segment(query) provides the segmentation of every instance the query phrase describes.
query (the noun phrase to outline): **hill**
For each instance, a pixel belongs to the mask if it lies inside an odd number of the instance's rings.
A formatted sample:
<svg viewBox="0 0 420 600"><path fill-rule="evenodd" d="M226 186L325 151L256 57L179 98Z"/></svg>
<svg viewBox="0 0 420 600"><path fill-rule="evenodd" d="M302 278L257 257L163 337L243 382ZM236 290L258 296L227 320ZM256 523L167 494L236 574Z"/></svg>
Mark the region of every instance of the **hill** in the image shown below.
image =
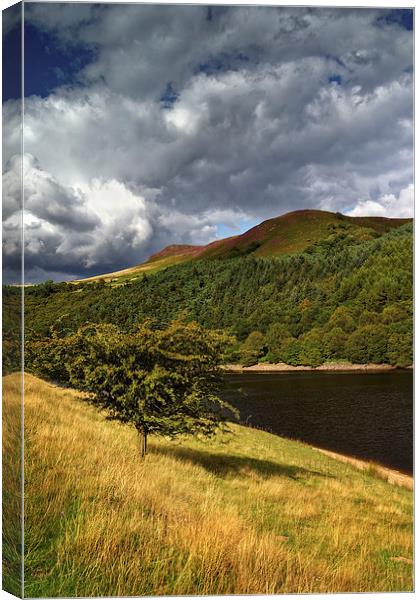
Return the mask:
<svg viewBox="0 0 420 600"><path fill-rule="evenodd" d="M359 240L371 239L409 221L408 219L389 219L374 217L349 217L338 213L316 210L299 210L265 221L241 235L208 245L200 253L201 258L230 258L238 255L275 256L300 253L321 240L326 238L335 231L339 230L349 232Z"/></svg>
<svg viewBox="0 0 420 600"><path fill-rule="evenodd" d="M240 235L218 240L204 246L182 245L170 245L152 256L144 263L119 271L85 279L84 281L94 281L100 278L110 281L132 280L143 273L153 273L172 265L199 259L225 259L248 255L261 256L277 256L301 253L314 244L338 231L350 233L354 238L360 241L371 239L411 221L410 219L391 219L380 217L350 217L338 213L316 210L299 210L267 220Z"/></svg>
<svg viewBox="0 0 420 600"><path fill-rule="evenodd" d="M159 328L176 319L196 321L208 329L223 329L233 336L232 345L226 349L226 361L250 365L259 362L282 362L292 365L317 366L326 362L383 363L404 367L412 364L413 232L410 222L374 238L359 239L352 230L337 230L299 254L271 257L251 255L229 258L190 260L115 286L104 282L73 284L47 282L25 290L26 356L29 365L31 340L51 336L51 328L65 336L87 322L111 322L128 332L146 319L152 319ZM4 365L12 368L20 354L14 340L11 322L5 341ZM4 294L6 309L12 314L20 290L8 287ZM14 323L18 333L19 319Z"/></svg>
<svg viewBox="0 0 420 600"><path fill-rule="evenodd" d="M25 419L25 595L29 597L68 596L230 594L389 591L412 591L412 491L393 486L376 476L374 469L362 472L300 443L232 424L232 432L205 442L189 438L176 443L152 438L146 461L139 461L135 431L107 420L69 390L62 389L26 374ZM20 429L20 401L19 374L4 377L5 452ZM13 545L13 532L20 531L7 501L2 508L11 533L4 547L6 589L13 590L13 583L20 572ZM4 482L7 498L12 498L15 481L8 476Z"/></svg>

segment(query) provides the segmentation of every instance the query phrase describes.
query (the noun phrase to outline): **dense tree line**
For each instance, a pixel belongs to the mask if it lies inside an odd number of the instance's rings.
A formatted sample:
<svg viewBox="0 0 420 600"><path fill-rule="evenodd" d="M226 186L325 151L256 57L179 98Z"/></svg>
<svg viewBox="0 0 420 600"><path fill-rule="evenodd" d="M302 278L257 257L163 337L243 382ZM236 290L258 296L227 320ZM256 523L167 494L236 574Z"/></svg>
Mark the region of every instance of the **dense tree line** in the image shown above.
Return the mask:
<svg viewBox="0 0 420 600"><path fill-rule="evenodd" d="M22 335L22 321L21 317L22 309L22 292L19 287L9 286L3 286L2 295L2 360L3 374L12 371L20 367L22 351L21 341Z"/></svg>
<svg viewBox="0 0 420 600"><path fill-rule="evenodd" d="M111 285L100 282L80 285L47 282L27 289L25 296L26 316L26 334L28 342L50 336L52 329L62 335L71 334L86 322L113 323L125 331L131 331L149 317L161 328L175 319L197 322L205 328L227 330L235 339L228 349L228 359L250 364L259 361L283 361L290 364L318 365L326 361L346 360L357 363L370 362L406 366L412 363L412 224L406 224L376 239L360 240L349 239L345 231L336 233L300 254L275 258L258 258L249 256L220 260L200 260L173 266L151 276L143 275L136 280L120 285Z"/></svg>

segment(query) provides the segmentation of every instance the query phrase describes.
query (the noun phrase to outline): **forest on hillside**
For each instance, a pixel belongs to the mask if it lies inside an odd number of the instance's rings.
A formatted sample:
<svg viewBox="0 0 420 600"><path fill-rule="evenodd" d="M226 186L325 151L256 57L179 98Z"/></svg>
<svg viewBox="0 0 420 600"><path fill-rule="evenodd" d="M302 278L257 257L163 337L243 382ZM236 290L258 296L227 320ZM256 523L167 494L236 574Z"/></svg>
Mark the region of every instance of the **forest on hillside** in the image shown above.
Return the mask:
<svg viewBox="0 0 420 600"><path fill-rule="evenodd" d="M355 363L387 363L401 367L412 365L413 307L413 231L411 222L374 239L363 241L352 238L346 231L338 232L315 244L302 253L288 256L259 258L252 256L242 256L226 259L198 260L173 266L157 273L118 285L109 285L103 281L75 284L46 282L25 289L25 331L27 348L34 341L56 335L64 337L73 333L84 323L113 323L124 331L132 331L149 318L155 328L165 328L175 319L188 322L195 321L207 329L228 331L232 339L226 350L225 360L249 365L258 362L284 362L288 364L316 366L329 361L349 361ZM8 349L5 358L6 371L12 368L19 354L13 344L13 320L9 315L5 335L5 343ZM4 307L17 310L20 291L8 286L4 291Z"/></svg>

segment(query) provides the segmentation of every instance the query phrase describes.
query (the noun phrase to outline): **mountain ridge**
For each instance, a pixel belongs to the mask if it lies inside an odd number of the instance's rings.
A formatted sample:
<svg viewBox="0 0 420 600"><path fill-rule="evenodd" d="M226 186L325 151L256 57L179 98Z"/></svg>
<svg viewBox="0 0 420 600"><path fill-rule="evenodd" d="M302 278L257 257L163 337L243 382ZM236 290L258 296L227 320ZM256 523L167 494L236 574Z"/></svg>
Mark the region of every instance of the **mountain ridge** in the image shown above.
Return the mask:
<svg viewBox="0 0 420 600"><path fill-rule="evenodd" d="M106 281L113 281L121 279L133 279L142 273L153 273L170 266L192 260L205 259L230 258L252 254L256 256L277 256L302 252L334 233L349 234L361 241L382 235L391 229L412 221L410 218L368 217L352 217L340 213L313 209L301 209L265 220L241 234L213 241L206 245L170 244L148 258L145 262L117 271L78 280L80 282L96 281L102 279Z"/></svg>

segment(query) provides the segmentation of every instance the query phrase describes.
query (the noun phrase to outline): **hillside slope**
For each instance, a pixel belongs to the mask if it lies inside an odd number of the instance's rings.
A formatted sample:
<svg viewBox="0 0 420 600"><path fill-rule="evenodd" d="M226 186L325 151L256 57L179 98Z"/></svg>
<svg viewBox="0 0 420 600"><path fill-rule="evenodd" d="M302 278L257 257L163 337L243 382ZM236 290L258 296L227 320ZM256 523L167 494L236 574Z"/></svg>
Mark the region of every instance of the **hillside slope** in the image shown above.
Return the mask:
<svg viewBox="0 0 420 600"><path fill-rule="evenodd" d="M407 219L387 219L375 217L350 217L337 213L315 210L299 210L265 221L241 235L208 245L200 253L201 258L230 258L236 255L253 254L257 256L278 256L284 254L293 254L301 252L338 230L351 232L360 240L366 240L386 232L407 222Z"/></svg>
<svg viewBox="0 0 420 600"><path fill-rule="evenodd" d="M218 240L204 246L182 245L170 245L153 255L144 263L119 271L86 279L82 281L94 281L101 278L107 280L128 280L136 278L140 273L152 273L173 265L197 259L230 258L247 255L264 256L277 256L302 252L314 244L338 231L345 231L353 234L355 238L361 241L370 239L410 221L410 219L391 219L380 217L349 217L338 213L316 210L298 210L265 221L240 235Z"/></svg>
<svg viewBox="0 0 420 600"><path fill-rule="evenodd" d="M25 541L26 559L25 592L28 597L128 595L298 593L319 592L400 591L412 589L412 493L326 456L305 445L248 428L232 425L232 433L205 442L190 438L177 443L152 438L146 461L139 461L135 431L108 421L69 390L61 389L26 374L25 423L25 462L26 494ZM5 418L11 418L20 400L17 374L4 378L7 402L4 408ZM11 549L5 547L6 558Z"/></svg>
<svg viewBox="0 0 420 600"><path fill-rule="evenodd" d="M27 290L25 296L26 338L29 352L31 340L51 336L51 326L65 336L87 322L110 322L127 331L135 328L146 319L151 319L161 328L174 319L196 321L208 329L223 329L235 336L234 345L227 349L226 361L231 362L245 361L248 365L259 361L282 362L292 365L317 366L326 362L387 363L401 367L412 365L413 233L411 224L405 224L372 240L355 242L349 232L331 235L300 254L278 257L241 256L229 259L188 261L163 270L150 277L142 276L135 281L116 286L99 283L73 285L45 283ZM10 307L18 289L8 289ZM7 367L19 353L16 347L10 355Z"/></svg>

